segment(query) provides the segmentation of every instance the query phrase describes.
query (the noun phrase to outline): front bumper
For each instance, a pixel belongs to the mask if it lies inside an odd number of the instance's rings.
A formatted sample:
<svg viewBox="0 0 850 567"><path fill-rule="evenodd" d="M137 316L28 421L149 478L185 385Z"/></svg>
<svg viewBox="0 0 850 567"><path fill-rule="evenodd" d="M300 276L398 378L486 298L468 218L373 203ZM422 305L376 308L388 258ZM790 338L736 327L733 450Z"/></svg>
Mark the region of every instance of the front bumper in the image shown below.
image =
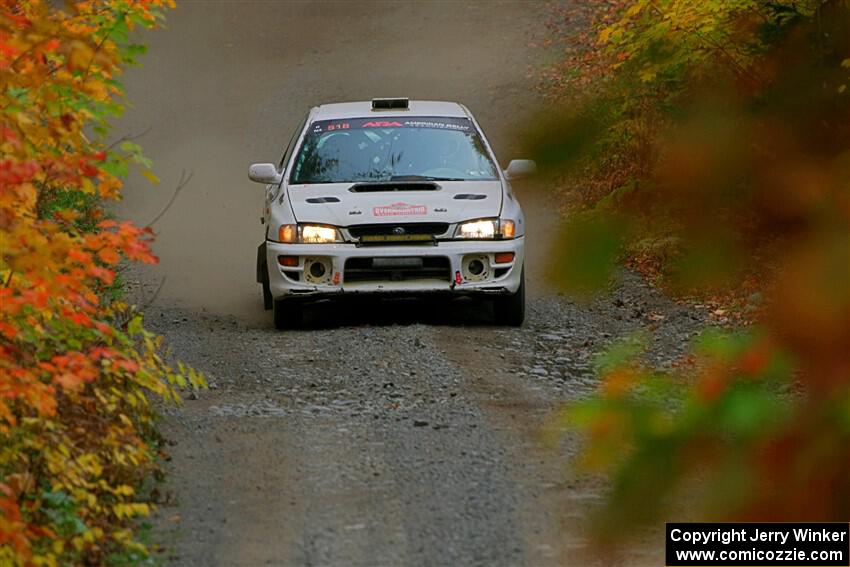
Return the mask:
<svg viewBox="0 0 850 567"><path fill-rule="evenodd" d="M481 241L440 241L435 244L362 246L347 243L331 244L286 244L266 241L266 264L268 268L269 287L274 298L301 296L318 296L348 293L379 293L412 295L443 292L457 294L508 294L516 292L521 282L524 257L524 237L509 240ZM513 253L513 260L497 262L496 254ZM277 259L287 256L292 265L282 266ZM483 265L484 271L476 274L478 266L472 263L476 260ZM353 269L365 266L376 265L374 270ZM318 268L310 270L317 263L322 264L324 272ZM420 272L416 265L425 266Z"/></svg>

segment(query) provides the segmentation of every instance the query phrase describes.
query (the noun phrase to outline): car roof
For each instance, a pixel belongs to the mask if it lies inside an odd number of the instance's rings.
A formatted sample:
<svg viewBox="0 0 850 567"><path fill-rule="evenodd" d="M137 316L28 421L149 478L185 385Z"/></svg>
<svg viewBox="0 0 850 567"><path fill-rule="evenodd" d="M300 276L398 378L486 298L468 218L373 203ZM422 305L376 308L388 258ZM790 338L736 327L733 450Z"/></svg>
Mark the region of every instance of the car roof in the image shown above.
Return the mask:
<svg viewBox="0 0 850 567"><path fill-rule="evenodd" d="M372 110L372 101L345 102L324 104L313 108L309 120L329 120L345 118L391 117L408 116L455 117L470 118L470 114L464 106L456 102L434 101L424 101L410 100L408 109L392 109Z"/></svg>

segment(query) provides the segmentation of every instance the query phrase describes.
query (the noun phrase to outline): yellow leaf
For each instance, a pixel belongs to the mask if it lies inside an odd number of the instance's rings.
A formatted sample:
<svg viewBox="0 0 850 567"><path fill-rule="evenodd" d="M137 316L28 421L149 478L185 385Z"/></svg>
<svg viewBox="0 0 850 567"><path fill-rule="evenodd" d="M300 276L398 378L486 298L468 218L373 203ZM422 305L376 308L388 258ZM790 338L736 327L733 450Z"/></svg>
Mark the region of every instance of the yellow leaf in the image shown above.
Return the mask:
<svg viewBox="0 0 850 567"><path fill-rule="evenodd" d="M160 183L160 179L154 174L151 171L147 170L143 170L142 175L149 180L152 184L156 185Z"/></svg>
<svg viewBox="0 0 850 567"><path fill-rule="evenodd" d="M639 74L639 79L643 82L651 82L656 76L656 72L652 69L643 69Z"/></svg>
<svg viewBox="0 0 850 567"><path fill-rule="evenodd" d="M645 2L636 2L626 11L625 16L630 18L636 15L643 10L645 6Z"/></svg>
<svg viewBox="0 0 850 567"><path fill-rule="evenodd" d="M81 179L80 186L81 191L87 194L93 194L96 192L96 188L93 182L89 178L85 177Z"/></svg>

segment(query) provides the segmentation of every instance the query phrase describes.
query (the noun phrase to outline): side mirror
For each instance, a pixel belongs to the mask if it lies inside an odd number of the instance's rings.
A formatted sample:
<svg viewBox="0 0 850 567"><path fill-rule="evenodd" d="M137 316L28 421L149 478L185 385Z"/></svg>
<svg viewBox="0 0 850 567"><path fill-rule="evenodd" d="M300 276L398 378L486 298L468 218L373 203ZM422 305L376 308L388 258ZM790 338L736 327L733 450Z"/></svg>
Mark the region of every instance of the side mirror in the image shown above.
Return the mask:
<svg viewBox="0 0 850 567"><path fill-rule="evenodd" d="M531 176L537 172L537 167L535 161L531 160L519 159L521 160L512 160L505 171L505 176L510 180L518 179Z"/></svg>
<svg viewBox="0 0 850 567"><path fill-rule="evenodd" d="M265 184L279 184L282 178L282 174L278 172L274 164L270 163L256 163L251 165L250 164L248 176L252 181Z"/></svg>

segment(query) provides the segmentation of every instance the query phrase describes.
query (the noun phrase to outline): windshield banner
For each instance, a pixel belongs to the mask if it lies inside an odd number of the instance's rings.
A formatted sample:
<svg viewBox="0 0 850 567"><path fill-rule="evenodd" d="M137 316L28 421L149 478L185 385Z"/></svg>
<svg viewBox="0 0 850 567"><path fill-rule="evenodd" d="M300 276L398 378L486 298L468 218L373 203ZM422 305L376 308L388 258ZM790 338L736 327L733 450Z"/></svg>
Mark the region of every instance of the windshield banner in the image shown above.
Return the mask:
<svg viewBox="0 0 850 567"><path fill-rule="evenodd" d="M362 118L316 121L311 124L310 133L317 134L339 130L378 128L376 129L399 128L422 128L468 132L473 130L471 121L466 118L442 117L408 117L404 118L382 117L375 118Z"/></svg>

